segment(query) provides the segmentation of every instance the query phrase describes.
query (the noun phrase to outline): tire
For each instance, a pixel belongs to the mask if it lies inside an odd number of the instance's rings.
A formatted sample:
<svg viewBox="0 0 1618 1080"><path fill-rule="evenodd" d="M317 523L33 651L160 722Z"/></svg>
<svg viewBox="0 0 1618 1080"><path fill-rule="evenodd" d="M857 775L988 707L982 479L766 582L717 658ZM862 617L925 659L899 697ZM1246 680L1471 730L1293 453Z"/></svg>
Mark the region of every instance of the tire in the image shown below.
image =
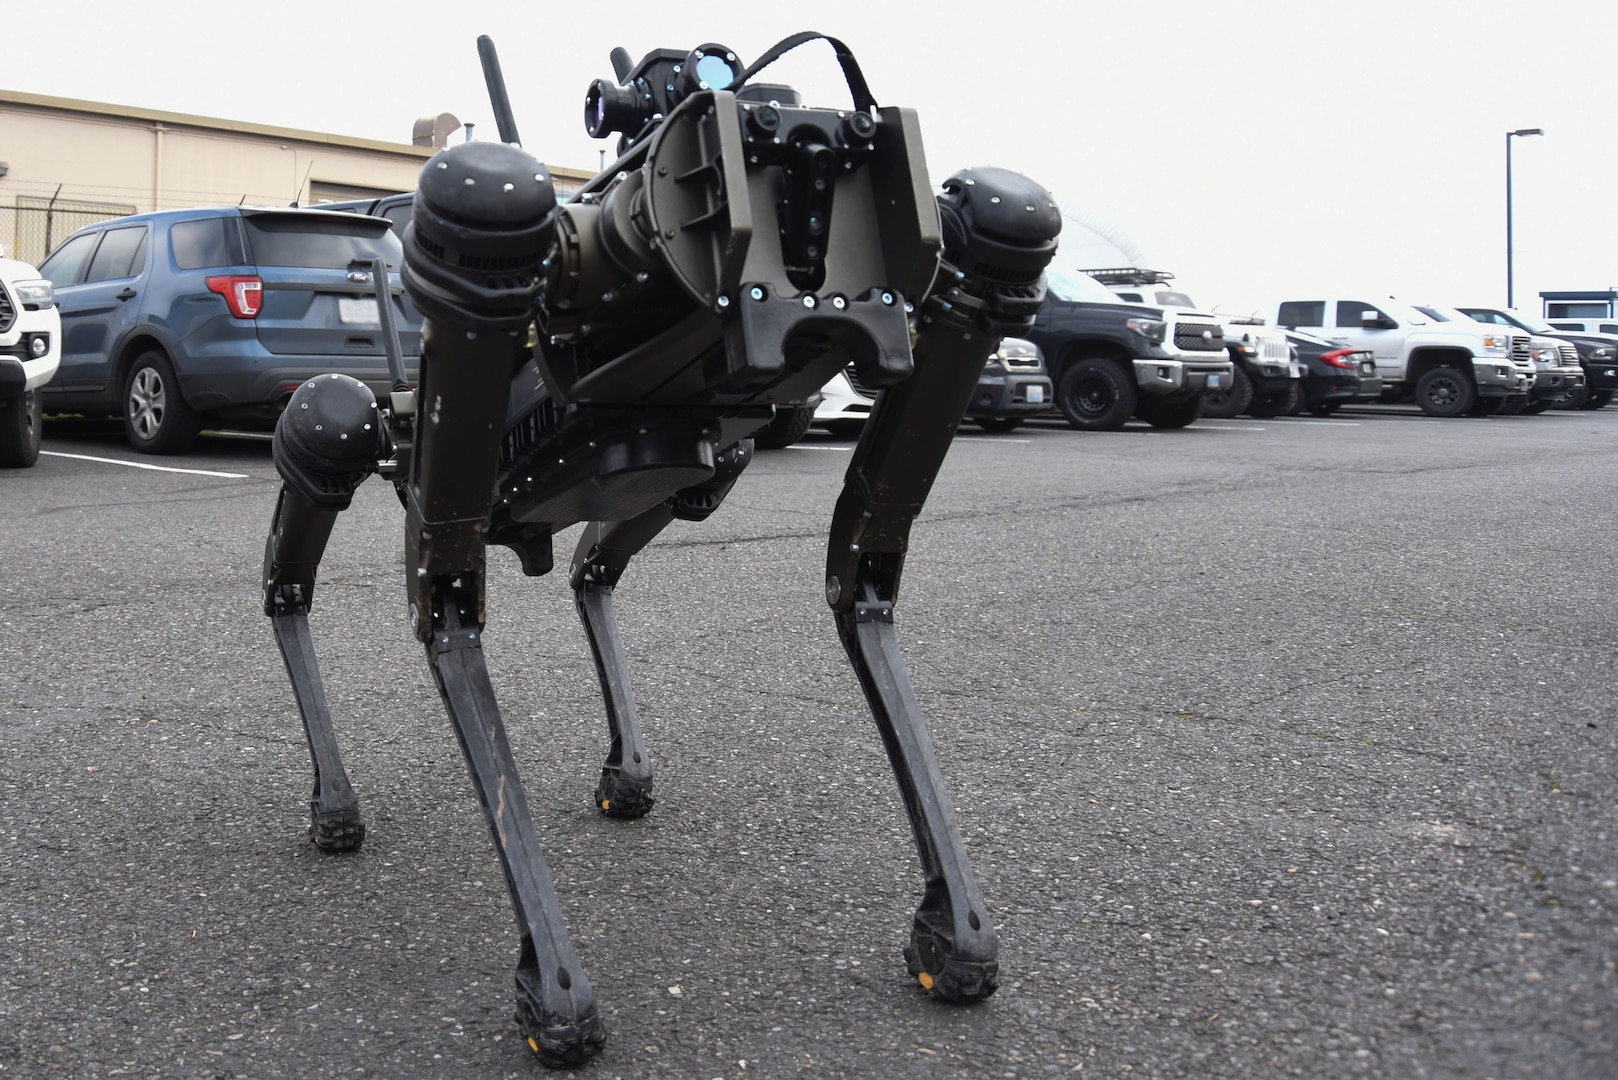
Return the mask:
<svg viewBox="0 0 1618 1080"><path fill-rule="evenodd" d="M1307 406L1307 410L1311 415L1323 418L1333 416L1340 408L1342 403L1333 401L1313 403Z"/></svg>
<svg viewBox="0 0 1618 1080"><path fill-rule="evenodd" d="M1467 413L1476 400L1475 388L1467 375L1452 367L1438 367L1425 372L1417 381L1414 396L1416 404L1428 415L1446 418L1458 417Z"/></svg>
<svg viewBox="0 0 1618 1080"><path fill-rule="evenodd" d="M134 361L125 379L123 400L123 416L126 435L132 447L139 452L153 454L181 453L193 445L201 425L196 413L184 402L170 360L160 351L154 350L143 354Z"/></svg>
<svg viewBox="0 0 1618 1080"><path fill-rule="evenodd" d="M42 408L41 395L38 390L28 391L16 398L0 401L0 468L24 468L33 466L39 458L42 430Z"/></svg>
<svg viewBox="0 0 1618 1080"><path fill-rule="evenodd" d="M1154 428L1163 429L1179 429L1189 426L1204 414L1204 399L1202 395L1196 395L1189 398L1171 401L1154 397L1142 400L1137 407L1137 414Z"/></svg>
<svg viewBox="0 0 1618 1080"><path fill-rule="evenodd" d="M1614 391L1610 389L1593 391L1587 390L1585 397L1580 407L1584 409L1601 409L1612 401L1614 396Z"/></svg>
<svg viewBox="0 0 1618 1080"><path fill-rule="evenodd" d="M1139 397L1132 373L1113 361L1101 358L1086 358L1071 364L1061 377L1056 394L1056 404L1071 426L1081 430L1111 431L1121 429L1135 413Z"/></svg>
<svg viewBox="0 0 1618 1080"><path fill-rule="evenodd" d="M1230 387L1205 392L1201 416L1211 418L1225 419L1234 418L1247 409L1251 403L1253 392L1252 380L1237 365L1233 372Z"/></svg>
<svg viewBox="0 0 1618 1080"><path fill-rule="evenodd" d="M808 431L813 421L815 410L813 406L779 406L771 421L752 436L756 449L776 449L788 447L799 441Z"/></svg>
<svg viewBox="0 0 1618 1080"><path fill-rule="evenodd" d="M972 419L974 423L985 432L996 433L1006 433L1016 429L1023 422L1017 418L995 417L981 417Z"/></svg>
<svg viewBox="0 0 1618 1080"><path fill-rule="evenodd" d="M1553 407L1559 410L1575 410L1584 408L1588 392L1586 387L1581 386L1558 402Z"/></svg>
<svg viewBox="0 0 1618 1080"><path fill-rule="evenodd" d="M1301 387L1294 380L1288 390L1266 395L1255 396L1247 411L1252 417L1264 419L1293 414L1297 410L1301 394Z"/></svg>
<svg viewBox="0 0 1618 1080"><path fill-rule="evenodd" d="M1466 411L1466 415L1472 417L1487 417L1502 413L1506 407L1507 403L1506 399L1502 397L1477 398Z"/></svg>

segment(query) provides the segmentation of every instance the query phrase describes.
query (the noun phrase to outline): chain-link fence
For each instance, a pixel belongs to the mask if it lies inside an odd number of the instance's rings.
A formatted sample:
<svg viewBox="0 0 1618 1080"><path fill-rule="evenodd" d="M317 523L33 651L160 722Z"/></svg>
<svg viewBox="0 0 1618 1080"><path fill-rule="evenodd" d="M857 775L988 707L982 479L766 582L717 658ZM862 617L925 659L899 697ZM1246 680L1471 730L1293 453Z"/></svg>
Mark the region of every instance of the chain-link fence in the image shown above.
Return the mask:
<svg viewBox="0 0 1618 1080"><path fill-rule="evenodd" d="M81 227L112 218L136 213L136 206L67 199L50 199L18 195L14 206L0 206L0 236L10 257L37 265L69 235Z"/></svg>

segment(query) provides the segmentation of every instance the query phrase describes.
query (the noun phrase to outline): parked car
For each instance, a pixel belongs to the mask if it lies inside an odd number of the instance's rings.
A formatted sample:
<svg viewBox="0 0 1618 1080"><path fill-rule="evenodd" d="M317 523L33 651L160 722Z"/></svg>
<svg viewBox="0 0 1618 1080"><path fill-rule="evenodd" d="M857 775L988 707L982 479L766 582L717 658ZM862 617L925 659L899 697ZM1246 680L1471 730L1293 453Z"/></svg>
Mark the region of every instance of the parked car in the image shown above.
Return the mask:
<svg viewBox="0 0 1618 1080"><path fill-rule="evenodd" d="M1526 397L1534 377L1529 334L1511 327L1487 327L1472 322L1442 323L1391 297L1373 302L1356 299L1301 299L1281 301L1274 310L1273 325L1312 334L1344 346L1372 351L1383 386L1383 401L1412 401L1430 416L1447 417L1467 415L1480 398Z"/></svg>
<svg viewBox="0 0 1618 1080"><path fill-rule="evenodd" d="M1118 430L1134 415L1159 428L1185 428L1201 415L1206 393L1229 384L1234 369L1225 347L1222 326L1214 315L1176 305L1127 304L1104 286L1081 272L1053 269L1047 271L1047 295L1028 337L1041 348L1054 383L1056 405L1071 426L1083 430Z"/></svg>
<svg viewBox="0 0 1618 1080"><path fill-rule="evenodd" d="M1224 344L1233 364L1231 380L1205 392L1201 415L1212 418L1232 418L1243 413L1266 418L1295 413L1302 405L1300 374L1283 331L1266 326L1261 318L1214 313L1223 328ZM1103 268L1084 271L1126 302L1189 309L1196 308L1190 296L1172 285L1172 273L1140 268Z"/></svg>
<svg viewBox="0 0 1618 1080"><path fill-rule="evenodd" d="M1374 356L1370 351L1351 347L1298 331L1286 331L1286 337L1303 369L1302 388L1304 401L1301 409L1319 417L1330 416L1344 404L1379 401L1382 391L1382 379L1377 373Z"/></svg>
<svg viewBox="0 0 1618 1080"><path fill-rule="evenodd" d="M55 304L52 285L29 263L0 257L0 467L13 468L33 466L40 453L42 426L42 390L58 372L61 344L60 319Z"/></svg>
<svg viewBox="0 0 1618 1080"><path fill-rule="evenodd" d="M1036 345L1024 339L1005 338L990 357L966 410L965 417L987 432L1008 432L1019 426L1025 419L1048 410L1053 397L1053 388L1042 354Z"/></svg>
<svg viewBox="0 0 1618 1080"><path fill-rule="evenodd" d="M1557 404L1561 404L1583 390L1584 376L1575 347L1556 338L1531 333L1529 353L1534 369L1534 379L1525 398L1514 396L1497 401L1481 398L1473 407L1473 415L1510 414L1520 413L1537 414ZM1420 305L1416 309L1442 323L1481 322L1458 309L1443 305Z"/></svg>
<svg viewBox="0 0 1618 1080"><path fill-rule="evenodd" d="M1515 309L1465 306L1457 308L1478 322L1519 327L1533 334L1554 337L1572 344L1585 376L1584 387L1571 393L1558 407L1597 409L1610 403L1618 386L1618 332L1605 332L1588 327L1608 326L1618 331L1618 324L1601 320L1547 320Z"/></svg>
<svg viewBox="0 0 1618 1080"><path fill-rule="evenodd" d="M363 380L381 395L390 389L372 274L373 259L383 257L389 268L388 289L409 377L414 379L420 350L420 316L405 294L397 273L403 250L387 219L308 209L231 207L160 211L104 221L71 234L40 266L40 275L51 282L61 317L63 342L60 372L44 393L48 410L122 416L128 440L138 452L165 453L186 450L204 424L269 425L302 380L333 371Z"/></svg>
<svg viewBox="0 0 1618 1080"><path fill-rule="evenodd" d="M1005 338L987 360L964 416L986 431L1008 432L1030 417L1048 410L1053 388L1039 347L1023 339ZM877 391L862 384L852 364L847 366L823 386L819 401L814 408L812 423L842 436L857 435L876 404Z"/></svg>
<svg viewBox="0 0 1618 1080"><path fill-rule="evenodd" d="M402 192L381 197L316 204L310 208L326 211L336 211L361 214L386 218L395 234L401 236L413 213L414 192Z"/></svg>

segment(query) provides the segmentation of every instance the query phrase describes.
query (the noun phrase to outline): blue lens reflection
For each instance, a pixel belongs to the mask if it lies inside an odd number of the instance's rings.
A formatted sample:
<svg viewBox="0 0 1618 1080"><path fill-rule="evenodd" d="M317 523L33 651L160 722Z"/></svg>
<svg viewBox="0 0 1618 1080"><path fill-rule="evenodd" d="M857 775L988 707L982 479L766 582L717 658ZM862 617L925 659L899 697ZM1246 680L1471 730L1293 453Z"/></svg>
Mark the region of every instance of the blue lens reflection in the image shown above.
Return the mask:
<svg viewBox="0 0 1618 1080"><path fill-rule="evenodd" d="M730 66L722 57L715 55L707 55L698 60L696 70L699 81L712 90L728 89L735 75Z"/></svg>

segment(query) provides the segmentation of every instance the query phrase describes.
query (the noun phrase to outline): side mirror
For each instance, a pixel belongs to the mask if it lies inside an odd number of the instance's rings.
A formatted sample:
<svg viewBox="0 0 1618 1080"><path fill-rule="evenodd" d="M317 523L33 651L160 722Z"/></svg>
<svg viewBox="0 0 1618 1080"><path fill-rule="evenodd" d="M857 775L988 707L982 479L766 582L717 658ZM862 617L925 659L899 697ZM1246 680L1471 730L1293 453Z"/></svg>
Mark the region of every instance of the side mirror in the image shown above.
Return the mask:
<svg viewBox="0 0 1618 1080"><path fill-rule="evenodd" d="M1398 325L1396 321L1374 310L1366 310L1361 313L1360 320L1363 329L1395 329Z"/></svg>

